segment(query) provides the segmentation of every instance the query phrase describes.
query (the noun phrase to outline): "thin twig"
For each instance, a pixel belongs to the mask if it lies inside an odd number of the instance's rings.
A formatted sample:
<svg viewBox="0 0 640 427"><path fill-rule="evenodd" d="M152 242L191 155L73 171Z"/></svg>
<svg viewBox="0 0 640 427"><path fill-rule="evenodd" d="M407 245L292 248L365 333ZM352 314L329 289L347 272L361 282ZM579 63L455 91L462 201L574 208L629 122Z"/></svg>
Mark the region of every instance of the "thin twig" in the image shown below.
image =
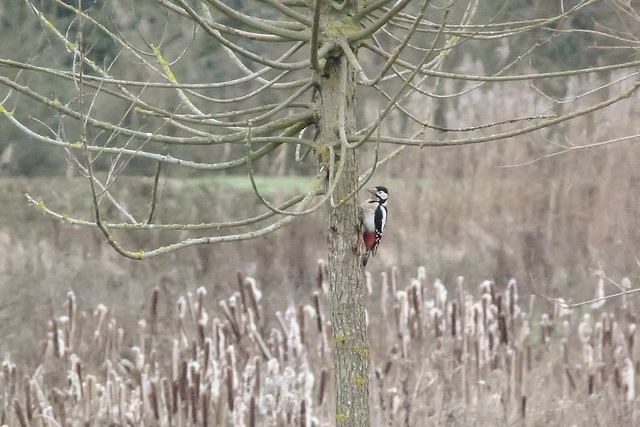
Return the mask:
<svg viewBox="0 0 640 427"><path fill-rule="evenodd" d="M152 195L151 199L149 216L146 222L147 224L151 224L155 213L157 208L158 198L158 191L159 179L161 174L163 162L157 162L156 171L154 176L154 180L152 190Z"/></svg>

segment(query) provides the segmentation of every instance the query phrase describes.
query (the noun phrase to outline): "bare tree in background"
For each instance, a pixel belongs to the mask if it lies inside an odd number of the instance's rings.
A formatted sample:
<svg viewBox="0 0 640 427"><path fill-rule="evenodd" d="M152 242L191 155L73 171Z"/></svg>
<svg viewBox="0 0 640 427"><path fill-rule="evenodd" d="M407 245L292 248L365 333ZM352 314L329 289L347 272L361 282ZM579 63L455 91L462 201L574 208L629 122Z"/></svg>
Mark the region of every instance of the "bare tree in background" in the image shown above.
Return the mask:
<svg viewBox="0 0 640 427"><path fill-rule="evenodd" d="M454 1L406 0L264 0L257 2L210 0L155 0L157 8L166 12L166 22L146 21L136 13L150 2L120 0L104 1L23 0L42 27L42 50L25 57L1 57L0 82L5 89L0 109L4 117L28 137L61 148L77 172L89 180L95 217L91 221L53 210L27 195L28 200L49 215L69 223L99 228L111 246L123 256L141 260L191 246L253 239L294 223L296 218L325 208L328 212L329 272L336 386L336 425L368 426L369 349L365 315L364 276L357 191L369 183L377 168L410 146L421 148L476 144L514 137L556 125L609 106L630 97L639 86L637 53L630 48L639 44L628 26L619 31L595 24L586 29L574 28L572 19L593 3L589 0L558 2L557 8L532 7L521 15L505 12L507 6L492 10L475 0ZM160 177L167 167L205 174L244 170L265 211L257 216L218 223L156 223ZM464 104L469 95L482 91L484 85L523 85L524 89L538 93L541 105L531 105L527 116L515 116L507 106L493 123L475 123L465 117L461 123L442 123L441 114L448 103ZM280 204L267 200L254 177L258 160L282 151L295 152L295 161L303 169L311 163L316 174L308 191ZM559 69L531 66L531 57L561 42L566 35L592 37L595 44L627 49L605 65ZM145 213L130 200L118 200L119 177L139 161L156 163L156 175ZM173 230L211 234L177 240L172 244L154 248L127 248L117 235L135 230L156 233ZM594 84L585 94L569 99L555 99L545 83L591 73L609 73L611 82ZM464 61L477 61L484 44L503 44L503 55L490 60L493 69L469 71ZM215 69L195 69L192 60L204 46L217 50ZM637 20L633 7L621 3L621 20ZM106 56L96 41L107 44L117 53ZM614 83L625 88L609 96L606 89ZM54 18L63 11L72 18L63 24ZM26 100L47 108L29 111ZM558 152L586 147L566 144ZM370 160L363 172L358 159ZM467 109L487 108L469 103Z"/></svg>

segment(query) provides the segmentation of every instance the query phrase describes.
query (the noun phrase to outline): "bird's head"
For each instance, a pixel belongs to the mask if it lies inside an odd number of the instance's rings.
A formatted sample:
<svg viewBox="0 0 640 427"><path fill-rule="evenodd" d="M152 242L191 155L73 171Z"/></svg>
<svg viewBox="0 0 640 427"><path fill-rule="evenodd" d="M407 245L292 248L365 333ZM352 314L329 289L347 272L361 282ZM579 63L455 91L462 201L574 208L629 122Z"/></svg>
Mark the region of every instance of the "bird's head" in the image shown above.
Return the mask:
<svg viewBox="0 0 640 427"><path fill-rule="evenodd" d="M371 189L368 190L374 198L376 198L380 203L384 203L387 201L388 197L388 191L386 187L382 186L376 186L375 188Z"/></svg>

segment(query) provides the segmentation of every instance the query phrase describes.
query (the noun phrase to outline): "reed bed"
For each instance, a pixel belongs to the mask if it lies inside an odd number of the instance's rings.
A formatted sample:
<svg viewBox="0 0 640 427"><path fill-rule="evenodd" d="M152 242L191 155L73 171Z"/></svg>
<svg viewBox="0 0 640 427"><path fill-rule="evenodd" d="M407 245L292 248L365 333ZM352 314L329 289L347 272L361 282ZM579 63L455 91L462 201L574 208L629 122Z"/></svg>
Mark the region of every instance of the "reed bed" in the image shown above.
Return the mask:
<svg viewBox="0 0 640 427"><path fill-rule="evenodd" d="M332 339L326 296L326 265L319 261L316 288L309 291L306 300L290 304L283 312L271 312L255 279L238 274L236 292L216 303L203 286L173 302L164 301L158 288L149 296L148 312L140 314L137 325L121 325L102 304L90 312L79 308L75 293L69 292L60 314L49 320L36 369L5 355L0 376L0 423L11 426L111 425L116 426L333 426ZM367 275L368 313L372 362L370 394L373 426L506 425L640 425L640 409L636 395L640 355L633 298L597 302L580 310L551 305L535 295L521 296L515 279L504 285L488 281L469 286L461 276L455 284L429 278L423 266L408 283L399 283L399 271L396 267L376 278ZM173 304L172 316L161 314L160 304Z"/></svg>

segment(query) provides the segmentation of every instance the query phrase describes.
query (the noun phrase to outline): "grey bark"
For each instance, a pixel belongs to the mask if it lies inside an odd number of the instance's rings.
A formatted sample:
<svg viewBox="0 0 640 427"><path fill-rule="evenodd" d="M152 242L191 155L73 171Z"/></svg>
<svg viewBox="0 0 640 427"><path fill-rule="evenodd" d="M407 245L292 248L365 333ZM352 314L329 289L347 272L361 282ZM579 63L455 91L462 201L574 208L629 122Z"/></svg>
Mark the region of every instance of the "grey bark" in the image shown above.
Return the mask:
<svg viewBox="0 0 640 427"><path fill-rule="evenodd" d="M329 271L331 314L333 333L336 399L336 426L369 426L369 344L366 323L364 273L362 262L362 246L360 230L361 218L357 199L353 196L335 208L329 207ZM346 130L348 134L355 130L355 74L339 51L336 55L328 60L319 83L319 106L322 116L320 146L331 144L335 147L335 165L343 162L344 171L334 192L334 201L338 203L354 192L358 184L358 164L355 150L346 150L346 158L340 158L339 137L337 132L338 120L338 105L340 97L346 97ZM341 93L339 81L342 67L349 67L346 93ZM327 164L328 154L326 150L320 156L320 164Z"/></svg>

